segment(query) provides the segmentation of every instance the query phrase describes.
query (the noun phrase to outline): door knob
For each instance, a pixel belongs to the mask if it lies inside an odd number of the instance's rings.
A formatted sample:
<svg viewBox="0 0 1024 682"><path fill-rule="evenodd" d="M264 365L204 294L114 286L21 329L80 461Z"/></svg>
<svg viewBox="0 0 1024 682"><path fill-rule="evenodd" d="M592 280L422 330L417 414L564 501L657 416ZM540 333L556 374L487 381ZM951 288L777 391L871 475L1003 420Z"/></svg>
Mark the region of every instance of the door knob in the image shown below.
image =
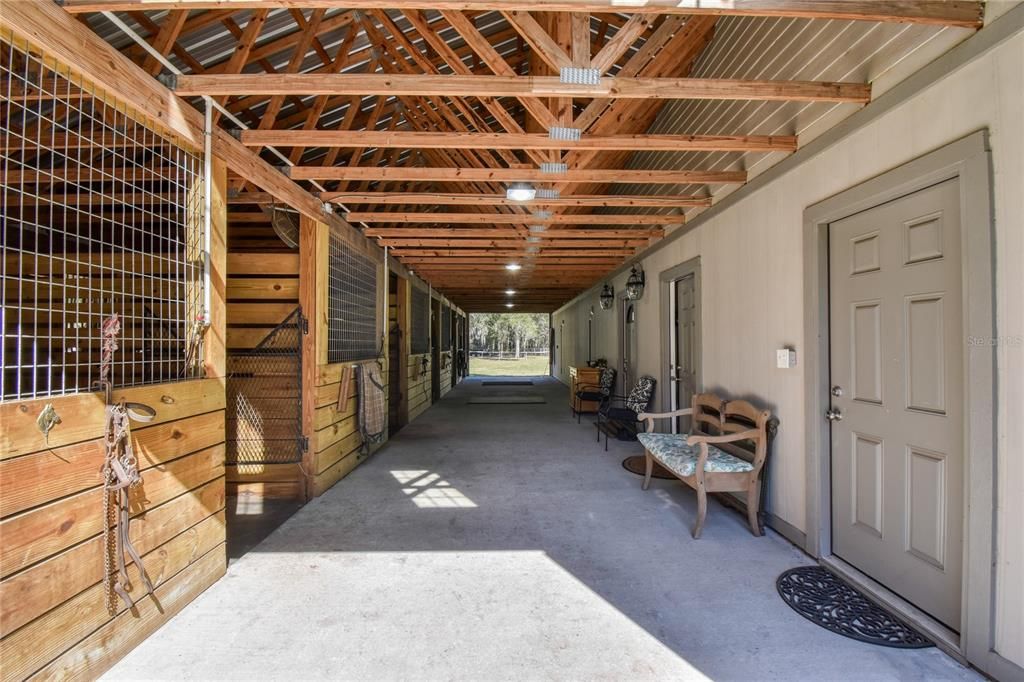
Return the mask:
<svg viewBox="0 0 1024 682"><path fill-rule="evenodd" d="M840 410L836 408L829 408L825 413L825 417L828 421L832 422L841 421L843 416Z"/></svg>
<svg viewBox="0 0 1024 682"><path fill-rule="evenodd" d="M843 393L842 387L838 385L833 385L830 391L831 395L835 397L842 397Z"/></svg>

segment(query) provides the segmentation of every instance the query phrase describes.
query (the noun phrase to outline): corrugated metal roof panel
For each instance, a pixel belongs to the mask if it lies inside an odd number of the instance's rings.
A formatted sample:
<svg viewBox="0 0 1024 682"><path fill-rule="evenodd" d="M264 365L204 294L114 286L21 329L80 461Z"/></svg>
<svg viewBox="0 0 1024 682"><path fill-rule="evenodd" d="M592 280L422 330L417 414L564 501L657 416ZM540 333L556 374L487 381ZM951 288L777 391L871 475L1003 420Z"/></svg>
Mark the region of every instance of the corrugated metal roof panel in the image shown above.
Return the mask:
<svg viewBox="0 0 1024 682"><path fill-rule="evenodd" d="M874 98L880 94L879 79L890 75L886 87L921 67L939 50L944 51L972 34L972 30L905 24L730 16L718 19L715 38L696 63L693 77L872 82ZM663 107L649 132L676 134L757 134L798 135L802 145L858 110L860 105L825 103L729 101L717 100L673 100ZM627 167L635 169L668 169L747 170L751 177L765 171L787 155L780 153L696 152L675 153L647 152L634 154ZM704 190L705 185L660 186L657 194L693 194ZM618 185L617 192L624 194L653 193L650 186ZM720 198L736 188L728 185L712 187L712 195ZM688 209L691 215L704 209ZM921 49L934 43L931 50Z"/></svg>

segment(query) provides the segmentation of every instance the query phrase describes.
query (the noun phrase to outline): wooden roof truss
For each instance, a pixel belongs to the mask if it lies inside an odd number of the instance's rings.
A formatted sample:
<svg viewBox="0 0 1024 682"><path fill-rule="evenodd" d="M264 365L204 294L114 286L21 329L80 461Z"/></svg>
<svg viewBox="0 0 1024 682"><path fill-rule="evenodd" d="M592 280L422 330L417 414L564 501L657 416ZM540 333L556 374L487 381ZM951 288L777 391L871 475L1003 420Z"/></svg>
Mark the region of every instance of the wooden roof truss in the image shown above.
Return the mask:
<svg viewBox="0 0 1024 682"><path fill-rule="evenodd" d="M746 182L745 168L713 169L699 165L660 171L626 169L634 151L693 151L791 153L798 147L795 135L748 135L725 129L710 135L647 133L669 99L723 99L867 104L871 85L861 82L758 81L690 78L723 13L978 27L980 3L771 1L718 3L651 2L622 13L610 0L513 3L391 0L386 9L348 0L246 2L65 0L65 5L154 76L161 73L161 63L137 46L126 42L98 12L113 11L136 26L156 51L174 61L185 74L169 81L181 97L214 96L250 128L236 133L241 142L277 166L280 161L264 152L269 145L281 151L293 165L283 170L299 183L318 182L321 199L338 204L341 216L390 249L391 254L469 311L504 309L506 288L516 289L523 310L553 310L711 202L716 187ZM231 202L253 221L263 221L269 197L236 177ZM512 182L527 182L558 195L524 203L505 198ZM698 188L684 196L660 193L659 187L684 184ZM645 187L643 193L620 193L622 182ZM505 268L509 262L523 266L517 273Z"/></svg>

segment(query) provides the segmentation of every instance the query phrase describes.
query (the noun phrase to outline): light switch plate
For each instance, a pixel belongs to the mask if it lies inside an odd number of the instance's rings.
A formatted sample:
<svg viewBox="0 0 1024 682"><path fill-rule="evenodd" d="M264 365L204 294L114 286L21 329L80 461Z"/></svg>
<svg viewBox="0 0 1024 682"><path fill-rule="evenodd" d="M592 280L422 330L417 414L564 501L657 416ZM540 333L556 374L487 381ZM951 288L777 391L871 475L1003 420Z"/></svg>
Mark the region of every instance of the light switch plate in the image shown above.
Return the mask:
<svg viewBox="0 0 1024 682"><path fill-rule="evenodd" d="M796 351L792 349L784 348L777 350L777 368L784 369L792 368L796 366Z"/></svg>

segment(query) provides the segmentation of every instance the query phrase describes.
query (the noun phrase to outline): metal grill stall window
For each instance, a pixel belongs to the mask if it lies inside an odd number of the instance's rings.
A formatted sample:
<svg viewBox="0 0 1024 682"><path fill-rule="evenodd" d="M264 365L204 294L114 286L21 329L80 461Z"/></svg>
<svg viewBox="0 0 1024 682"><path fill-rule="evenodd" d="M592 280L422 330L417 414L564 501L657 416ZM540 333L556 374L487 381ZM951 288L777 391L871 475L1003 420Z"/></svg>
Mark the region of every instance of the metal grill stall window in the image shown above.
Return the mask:
<svg viewBox="0 0 1024 682"><path fill-rule="evenodd" d="M328 306L329 310L328 333L328 361L332 363L375 358L380 351L380 336L377 329L377 291L379 268L375 262L352 249L337 232L332 231L329 238Z"/></svg>
<svg viewBox="0 0 1024 682"><path fill-rule="evenodd" d="M112 354L111 384L122 387L181 380L201 374L200 319L203 303L203 158L155 131L115 99L69 71L18 47L9 33L0 33L0 217L2 221L2 307L3 361L0 376L0 400L30 399L93 390L99 377L102 325L116 313L120 321L119 349Z"/></svg>
<svg viewBox="0 0 1024 682"><path fill-rule="evenodd" d="M452 347L452 335L451 331L452 319L452 312L451 308L447 306L443 306L441 320L441 350L446 351L450 351Z"/></svg>
<svg viewBox="0 0 1024 682"><path fill-rule="evenodd" d="M430 352L430 297L427 292L414 286L411 295L411 330L410 353L416 355Z"/></svg>

